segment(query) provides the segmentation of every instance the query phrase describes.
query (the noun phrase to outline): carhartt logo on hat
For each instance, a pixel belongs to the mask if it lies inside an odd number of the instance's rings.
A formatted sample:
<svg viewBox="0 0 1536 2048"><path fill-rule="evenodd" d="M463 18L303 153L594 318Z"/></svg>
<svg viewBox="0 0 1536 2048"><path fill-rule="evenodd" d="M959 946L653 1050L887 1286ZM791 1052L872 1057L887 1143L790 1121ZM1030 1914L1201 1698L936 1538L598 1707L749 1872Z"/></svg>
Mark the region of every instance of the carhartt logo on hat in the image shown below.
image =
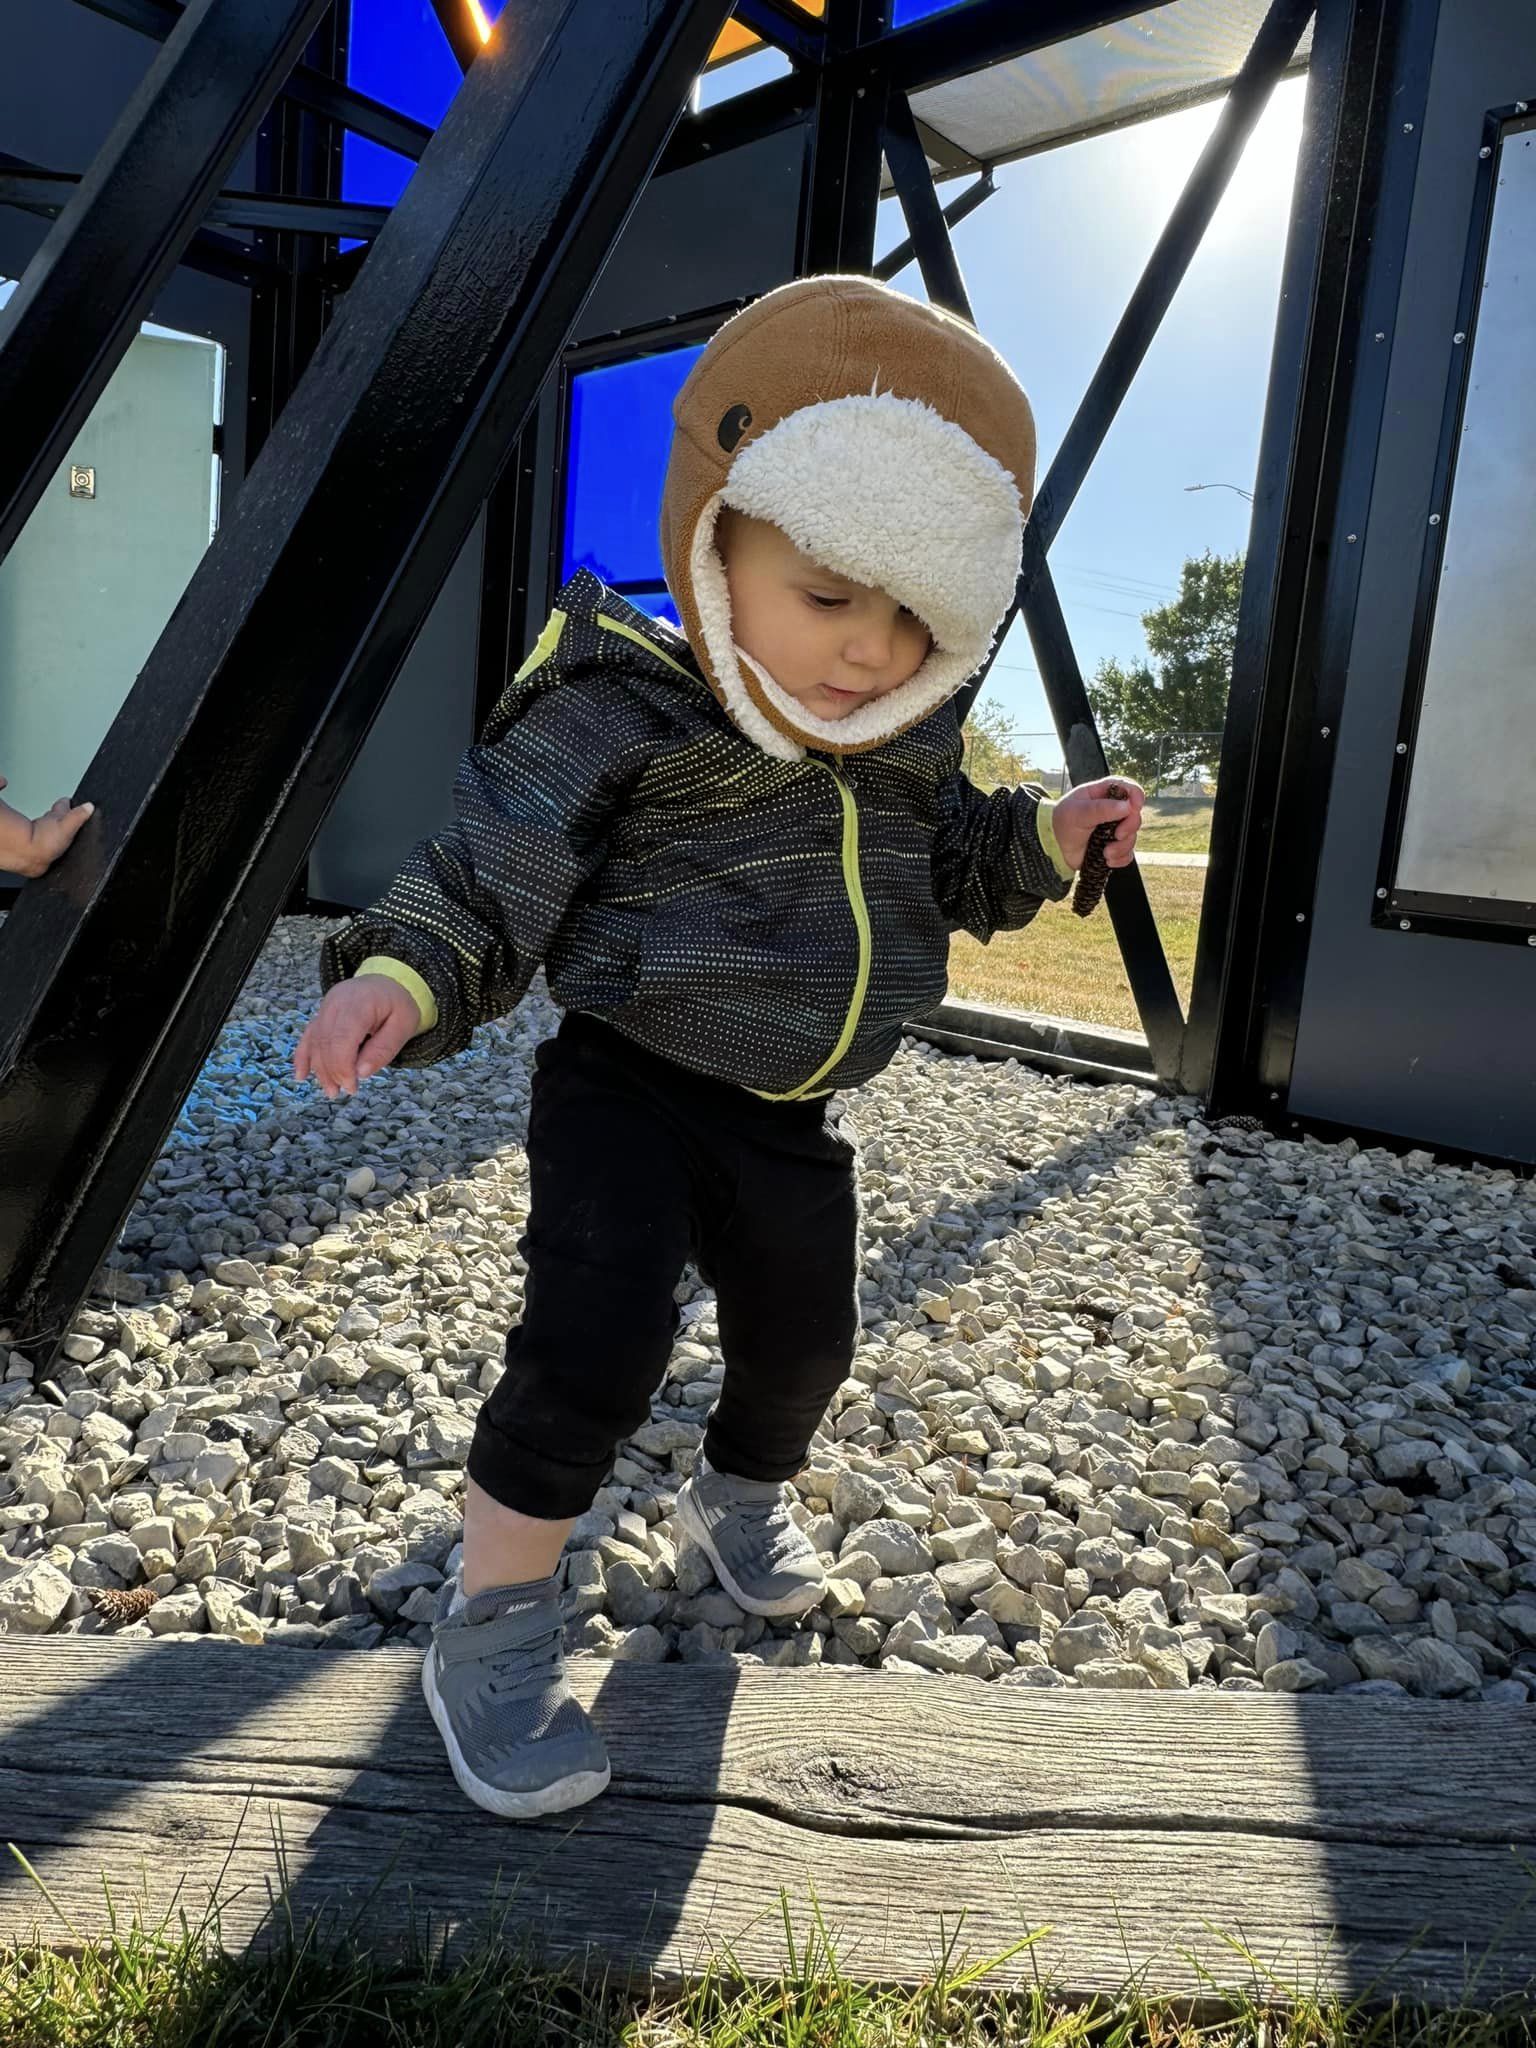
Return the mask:
<svg viewBox="0 0 1536 2048"><path fill-rule="evenodd" d="M696 364L674 402L675 434L663 498L661 539L666 576L686 631L717 694L740 728L773 756L796 760L808 746L851 753L877 746L936 710L983 662L1011 603L1019 568L1024 518L1034 489L1035 433L1028 401L1005 362L967 323L866 278L826 276L781 287L726 323ZM933 649L911 680L838 721L822 720L780 689L757 663L743 664L735 648L725 572L713 536L725 506L779 526L801 551L842 576L886 591L925 621Z"/></svg>

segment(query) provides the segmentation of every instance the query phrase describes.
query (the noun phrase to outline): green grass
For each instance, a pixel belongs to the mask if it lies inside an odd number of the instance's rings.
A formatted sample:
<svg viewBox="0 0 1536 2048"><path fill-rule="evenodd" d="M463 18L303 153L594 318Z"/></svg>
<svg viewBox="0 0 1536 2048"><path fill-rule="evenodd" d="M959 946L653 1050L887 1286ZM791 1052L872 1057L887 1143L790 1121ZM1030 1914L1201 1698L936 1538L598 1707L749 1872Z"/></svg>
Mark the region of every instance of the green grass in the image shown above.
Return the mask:
<svg viewBox="0 0 1536 2048"><path fill-rule="evenodd" d="M987 946L962 933L952 939L949 971L951 996L966 1001L1139 1030L1140 1022L1107 910L1101 906L1089 919L1076 919L1066 904L1047 906L1031 925L1016 933L1001 932ZM1149 868L1141 871L1176 986L1187 1013L1206 872L1203 868Z"/></svg>
<svg viewBox="0 0 1536 2048"><path fill-rule="evenodd" d="M1138 843L1142 850L1152 852L1209 853L1213 805L1213 798L1153 798L1146 804Z"/></svg>
<svg viewBox="0 0 1536 2048"><path fill-rule="evenodd" d="M783 1900L784 1964L774 1977L746 1980L727 1947L670 1992L628 1984L611 1968L546 1967L490 1921L479 1940L449 1956L430 1932L401 1934L398 1960L382 1960L357 1942L356 1930L370 1921L366 1903L345 1927L298 1926L279 1900L262 1946L237 1955L221 1946L218 1902L195 1922L183 1914L154 1928L111 1915L111 1940L79 1939L67 1955L41 1943L0 1956L0 2041L8 2048L552 2048L1005 2048L1456 2048L1536 2048L1532 2006L1478 2009L1475 1970L1463 2011L1432 2012L1387 2000L1319 2004L1274 1979L1238 1941L1227 1941L1242 1987L1221 1986L1205 1971L1198 2001L1145 1998L1132 1975L1122 1990L1086 2004L1066 2001L1040 1976L1033 1934L995 1958L967 1962L959 1946L964 1925L943 1929L930 1977L915 1989L879 1988L845 1972L818 1909L802 1935ZM1006 1967L1014 1988L983 1988L978 1979Z"/></svg>

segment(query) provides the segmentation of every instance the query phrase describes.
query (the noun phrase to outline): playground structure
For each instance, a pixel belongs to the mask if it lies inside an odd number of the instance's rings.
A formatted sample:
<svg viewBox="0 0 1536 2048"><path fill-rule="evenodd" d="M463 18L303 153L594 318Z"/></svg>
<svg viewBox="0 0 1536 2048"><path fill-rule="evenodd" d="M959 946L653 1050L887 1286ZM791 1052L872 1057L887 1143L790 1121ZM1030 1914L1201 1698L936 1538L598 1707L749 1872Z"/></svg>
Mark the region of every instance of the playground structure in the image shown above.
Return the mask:
<svg viewBox="0 0 1536 2048"><path fill-rule="evenodd" d="M1180 1089L1271 1126L1536 1165L1536 1089L1528 1027L1536 951L1536 842L1519 794L1531 766L1529 494L1536 433L1528 384L1534 302L1508 255L1536 213L1536 23L1520 0L1331 0L1133 8L1107 0L825 0L510 0L504 16L433 0L464 78L436 129L351 82L367 0L22 0L7 134L33 139L0 164L0 271L20 280L0 321L0 557L46 512L111 502L80 435L146 325L222 345L221 494L218 532L80 767L98 813L60 870L16 895L0 936L0 1323L46 1367L117 1233L275 919L360 904L443 812L452 766L537 631L561 572L581 481L583 378L665 361L788 276L872 268L880 193L899 196L922 277L935 303L970 308L948 229L992 192L999 165L1106 125L1223 95L1222 113L1036 497L1018 595L1072 781L1106 768L1050 569L1050 550L1274 85L1305 65L1308 91L1192 1002L1183 1012L1136 872L1107 893L1143 1032L1074 1034L958 1004L913 1023L936 1043ZM609 1891L614 1839L662 1847L661 1919L607 1930L615 1945L672 1969L734 1881L757 1910L785 1876L820 1872L872 1932L905 1890L915 1907L869 1967L911 1975L919 1904L967 1903L1071 1922L1073 1986L1122 1981L1121 1929L1144 1958L1211 1919L1262 1914L1260 1950L1344 1991L1384 1982L1450 2000L1502 1912L1509 1982L1536 1977L1536 1940L1515 1852L1531 1857L1531 1709L1280 1699L1200 1713L1200 1787L1168 1793L1194 1742L1171 1702L1003 1697L940 1707L930 1682L825 1673L801 1735L765 1763L748 1745L787 1726L769 1682L614 1667L604 1687L622 1791L571 1845L550 1834L535 1911L579 1928ZM442 1791L405 1697L415 1660L387 1655L312 1668L269 1649L192 1650L63 1641L5 1647L11 1706L0 1729L17 1828L81 1915L113 1830L154 1867L195 1836L211 1866L252 1783L302 1823L314 1896L354 1900L404 1814L424 1858ZM683 1756L675 1784L648 1783L639 1745L688 1685L716 1751ZM420 1887L461 1908L503 1852L476 1815ZM782 51L786 74L699 112L687 109L699 73L757 43ZM147 1779L167 1674L201 1697L173 1787ZM348 192L346 135L419 166L391 203ZM978 1794L949 1807L921 1761L927 1725L953 1715L946 1770ZM859 1744L876 1700L889 1717L890 1784L863 1781ZM66 1766L71 1745L116 1743L113 1798ZM1331 1976L1309 1947L1323 1924L1345 1928ZM1010 1897L982 1850L1040 1883ZM1153 1730L1169 1761L1138 1789ZM359 832L362 811L391 813L395 834ZM1454 714L1464 775L1442 774Z"/></svg>

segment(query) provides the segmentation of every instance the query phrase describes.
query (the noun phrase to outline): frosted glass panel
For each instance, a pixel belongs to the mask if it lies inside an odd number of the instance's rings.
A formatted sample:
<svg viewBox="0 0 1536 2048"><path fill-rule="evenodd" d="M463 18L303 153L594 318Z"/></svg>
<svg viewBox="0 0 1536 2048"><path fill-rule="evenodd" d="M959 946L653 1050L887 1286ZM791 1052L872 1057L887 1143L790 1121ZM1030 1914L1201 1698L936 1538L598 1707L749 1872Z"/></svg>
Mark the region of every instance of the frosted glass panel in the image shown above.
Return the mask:
<svg viewBox="0 0 1536 2048"><path fill-rule="evenodd" d="M1492 223L1478 308L1417 732L1395 883L1399 891L1482 900L1536 902L1536 573L1536 376L1536 124L1506 127L1500 147Z"/></svg>

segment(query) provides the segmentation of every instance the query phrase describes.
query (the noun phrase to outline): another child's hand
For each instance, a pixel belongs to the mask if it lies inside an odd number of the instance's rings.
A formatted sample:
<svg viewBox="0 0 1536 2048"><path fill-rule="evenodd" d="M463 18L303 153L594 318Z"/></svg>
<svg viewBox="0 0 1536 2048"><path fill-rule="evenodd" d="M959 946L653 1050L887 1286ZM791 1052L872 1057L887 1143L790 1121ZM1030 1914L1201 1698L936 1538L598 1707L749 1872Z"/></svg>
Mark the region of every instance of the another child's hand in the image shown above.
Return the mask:
<svg viewBox="0 0 1536 2048"><path fill-rule="evenodd" d="M0 869L34 879L45 873L68 847L95 810L90 802L71 807L68 800L60 797L42 817L33 820L0 801ZM0 790L6 786L6 778L0 774Z"/></svg>
<svg viewBox="0 0 1536 2048"><path fill-rule="evenodd" d="M293 1055L293 1077L298 1082L312 1074L329 1100L341 1092L355 1095L359 1082L386 1066L423 1024L415 998L398 982L386 975L367 974L336 983L328 990L302 1035Z"/></svg>
<svg viewBox="0 0 1536 2048"><path fill-rule="evenodd" d="M1145 802L1145 790L1124 776L1110 776L1074 787L1053 806L1050 821L1063 857L1073 869L1081 868L1093 830L1102 823L1118 821L1116 832L1105 850L1105 862L1110 869L1124 868L1132 862ZM1106 794L1113 785L1127 794L1120 800Z"/></svg>

